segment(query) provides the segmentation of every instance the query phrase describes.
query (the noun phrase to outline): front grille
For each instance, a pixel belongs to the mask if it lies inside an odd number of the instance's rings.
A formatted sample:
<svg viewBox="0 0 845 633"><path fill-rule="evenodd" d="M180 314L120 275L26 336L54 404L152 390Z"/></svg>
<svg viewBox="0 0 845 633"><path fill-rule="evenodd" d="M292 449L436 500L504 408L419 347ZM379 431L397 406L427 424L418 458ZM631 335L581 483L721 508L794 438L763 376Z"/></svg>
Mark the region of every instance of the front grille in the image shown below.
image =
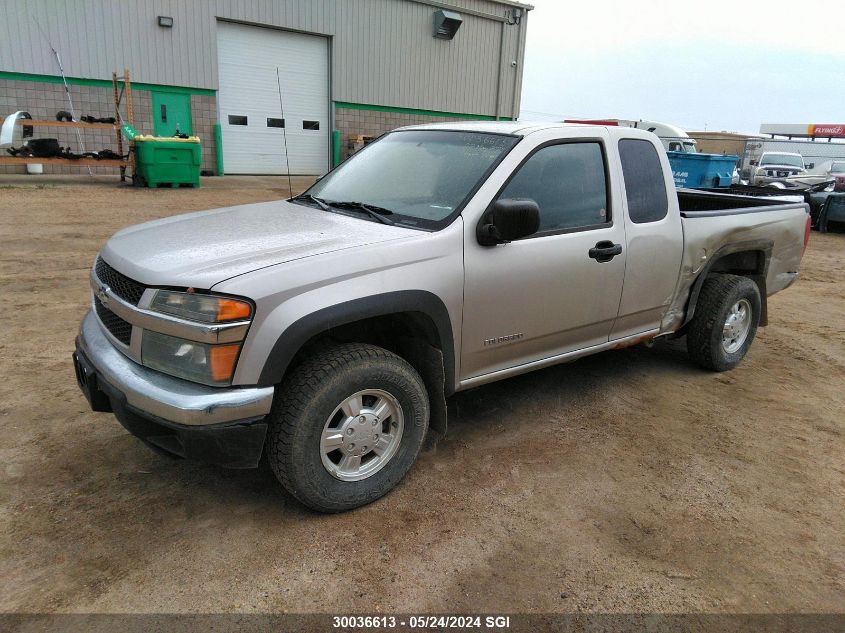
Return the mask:
<svg viewBox="0 0 845 633"><path fill-rule="evenodd" d="M129 346L131 338L131 334L132 328L131 324L115 314L105 306L102 303L99 299L95 297L94 302L95 310L100 320L109 332L119 341L125 345Z"/></svg>
<svg viewBox="0 0 845 633"><path fill-rule="evenodd" d="M125 301L134 305L138 304L145 289L145 286L116 271L100 257L98 257L95 266L95 273L101 282L109 286L116 295Z"/></svg>

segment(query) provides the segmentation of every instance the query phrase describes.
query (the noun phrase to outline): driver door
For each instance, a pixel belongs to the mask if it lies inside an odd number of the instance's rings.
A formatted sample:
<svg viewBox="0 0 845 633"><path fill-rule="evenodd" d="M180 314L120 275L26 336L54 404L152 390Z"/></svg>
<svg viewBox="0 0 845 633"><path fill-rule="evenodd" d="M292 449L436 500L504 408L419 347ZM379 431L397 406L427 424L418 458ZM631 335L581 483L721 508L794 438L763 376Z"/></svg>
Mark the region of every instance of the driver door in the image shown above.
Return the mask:
<svg viewBox="0 0 845 633"><path fill-rule="evenodd" d="M475 238L475 226L467 224L465 242L465 280L461 367L462 381L607 342L619 307L626 261L625 230L621 209L612 209L610 168L603 138L542 143L527 154L495 198L531 198L540 208L540 231L532 236L497 246L480 246ZM591 255L591 249L618 245L622 252L609 258Z"/></svg>

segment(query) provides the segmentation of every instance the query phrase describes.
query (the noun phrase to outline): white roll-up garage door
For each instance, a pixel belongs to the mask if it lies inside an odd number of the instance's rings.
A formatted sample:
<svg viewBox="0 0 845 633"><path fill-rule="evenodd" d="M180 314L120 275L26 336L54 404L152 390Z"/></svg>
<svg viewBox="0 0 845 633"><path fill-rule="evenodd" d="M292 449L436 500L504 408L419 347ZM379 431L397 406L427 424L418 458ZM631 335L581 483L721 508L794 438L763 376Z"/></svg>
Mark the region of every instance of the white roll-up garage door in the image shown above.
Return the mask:
<svg viewBox="0 0 845 633"><path fill-rule="evenodd" d="M222 135L224 172L228 174L288 174L288 164L292 175L314 175L328 171L329 146L328 38L265 28L218 21L217 28L219 89L218 104ZM285 137L287 146L286 162Z"/></svg>

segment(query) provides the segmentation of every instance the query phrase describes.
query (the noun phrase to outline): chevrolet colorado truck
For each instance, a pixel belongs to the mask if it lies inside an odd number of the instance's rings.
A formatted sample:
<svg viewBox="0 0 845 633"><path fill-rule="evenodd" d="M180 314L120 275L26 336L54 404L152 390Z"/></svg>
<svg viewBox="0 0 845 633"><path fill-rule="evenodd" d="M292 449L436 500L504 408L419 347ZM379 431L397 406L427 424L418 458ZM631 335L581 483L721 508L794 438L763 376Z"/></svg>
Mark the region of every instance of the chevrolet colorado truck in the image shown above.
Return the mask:
<svg viewBox="0 0 845 633"><path fill-rule="evenodd" d="M435 439L446 432L446 398L456 392L606 350L685 335L690 358L708 370L725 371L739 364L767 316L767 297L794 282L810 230L806 204L676 189L661 140L650 132L629 128L553 124L469 123L407 127L384 135L319 180L302 195L282 200L181 215L126 228L107 241L91 269L92 308L83 319L73 356L77 380L94 411L112 412L131 433L159 452L238 468L255 467L265 458L284 487L301 502L319 511L342 511L374 501L398 484L414 462L427 436Z"/></svg>

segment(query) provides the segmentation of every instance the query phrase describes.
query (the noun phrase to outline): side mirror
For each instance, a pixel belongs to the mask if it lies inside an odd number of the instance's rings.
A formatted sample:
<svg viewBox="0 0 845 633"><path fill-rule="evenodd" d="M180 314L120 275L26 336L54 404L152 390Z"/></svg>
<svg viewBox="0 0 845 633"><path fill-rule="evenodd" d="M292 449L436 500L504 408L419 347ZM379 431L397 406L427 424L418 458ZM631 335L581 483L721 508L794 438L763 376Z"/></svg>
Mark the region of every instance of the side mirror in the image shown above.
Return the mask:
<svg viewBox="0 0 845 633"><path fill-rule="evenodd" d="M755 166L759 165L759 161L755 160L751 160L750 163L751 166Z"/></svg>
<svg viewBox="0 0 845 633"><path fill-rule="evenodd" d="M540 223L540 208L534 200L526 199L501 199L494 202L478 224L477 231L477 239L480 245L489 246L509 242L534 234L538 231Z"/></svg>
<svg viewBox="0 0 845 633"><path fill-rule="evenodd" d="M815 163L809 163L805 165L806 169L812 169L815 167Z"/></svg>

